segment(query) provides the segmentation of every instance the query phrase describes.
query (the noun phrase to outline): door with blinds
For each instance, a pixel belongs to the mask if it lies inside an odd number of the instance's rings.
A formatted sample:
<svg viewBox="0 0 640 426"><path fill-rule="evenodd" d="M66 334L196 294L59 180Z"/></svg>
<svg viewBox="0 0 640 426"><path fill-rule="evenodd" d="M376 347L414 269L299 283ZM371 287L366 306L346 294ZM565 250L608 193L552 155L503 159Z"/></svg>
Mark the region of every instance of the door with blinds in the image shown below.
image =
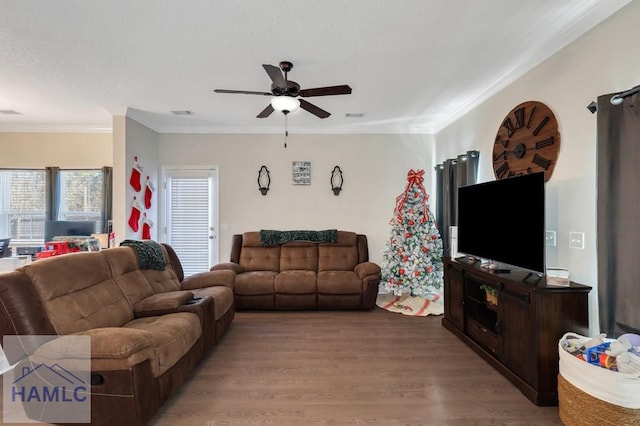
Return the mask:
<svg viewBox="0 0 640 426"><path fill-rule="evenodd" d="M203 169L166 168L165 173L166 207L165 222L166 242L172 246L180 259L184 272L185 277L200 272L208 271L210 267L218 262L217 243L217 209L218 205L217 182L217 172L215 168Z"/></svg>

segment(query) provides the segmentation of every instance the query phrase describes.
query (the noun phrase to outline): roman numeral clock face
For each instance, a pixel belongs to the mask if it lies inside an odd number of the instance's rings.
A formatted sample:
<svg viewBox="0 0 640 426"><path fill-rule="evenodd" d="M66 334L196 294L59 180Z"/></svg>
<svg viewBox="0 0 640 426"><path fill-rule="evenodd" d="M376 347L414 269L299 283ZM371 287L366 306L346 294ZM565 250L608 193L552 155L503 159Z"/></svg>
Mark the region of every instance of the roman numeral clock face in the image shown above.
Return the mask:
<svg viewBox="0 0 640 426"><path fill-rule="evenodd" d="M499 179L541 171L545 171L545 182L550 179L557 161L560 145L560 137L557 121L553 113L545 104L534 101L529 101L516 106L504 119L497 132L493 149L493 165L495 176Z"/></svg>

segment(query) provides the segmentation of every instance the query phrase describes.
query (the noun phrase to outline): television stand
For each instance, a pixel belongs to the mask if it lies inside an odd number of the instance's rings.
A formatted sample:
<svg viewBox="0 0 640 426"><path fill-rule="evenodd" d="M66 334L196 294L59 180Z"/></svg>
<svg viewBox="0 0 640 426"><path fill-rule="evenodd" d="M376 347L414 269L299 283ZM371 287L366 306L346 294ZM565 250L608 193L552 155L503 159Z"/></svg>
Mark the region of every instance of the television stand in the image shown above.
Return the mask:
<svg viewBox="0 0 640 426"><path fill-rule="evenodd" d="M455 259L444 258L444 314L442 325L458 337L510 381L528 398L538 406L558 405L557 383L558 369L558 342L565 332L571 331L588 336L588 295L591 287L571 282L567 288L548 285L544 275L535 282L527 281L530 271L513 267L508 274L495 274L496 271ZM496 297L487 298L487 287Z"/></svg>

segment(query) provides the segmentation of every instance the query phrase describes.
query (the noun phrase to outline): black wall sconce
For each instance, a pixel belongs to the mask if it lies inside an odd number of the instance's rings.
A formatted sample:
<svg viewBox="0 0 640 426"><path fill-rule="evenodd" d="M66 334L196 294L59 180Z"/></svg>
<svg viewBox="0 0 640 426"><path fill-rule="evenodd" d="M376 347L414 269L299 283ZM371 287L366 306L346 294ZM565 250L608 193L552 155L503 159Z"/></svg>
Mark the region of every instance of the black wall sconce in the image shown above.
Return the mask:
<svg viewBox="0 0 640 426"><path fill-rule="evenodd" d="M261 195L266 196L270 186L270 176L269 171L266 166L262 165L259 171L257 180L259 188Z"/></svg>
<svg viewBox="0 0 640 426"><path fill-rule="evenodd" d="M335 166L332 172L330 181L334 195L338 196L342 189L343 181L343 177L342 172L339 166Z"/></svg>

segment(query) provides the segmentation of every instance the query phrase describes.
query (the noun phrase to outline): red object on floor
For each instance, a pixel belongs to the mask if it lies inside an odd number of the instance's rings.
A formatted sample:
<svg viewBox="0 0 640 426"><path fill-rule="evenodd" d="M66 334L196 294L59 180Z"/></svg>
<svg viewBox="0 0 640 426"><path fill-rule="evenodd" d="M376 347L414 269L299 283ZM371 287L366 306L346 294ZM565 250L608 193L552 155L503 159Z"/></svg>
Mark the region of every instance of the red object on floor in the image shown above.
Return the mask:
<svg viewBox="0 0 640 426"><path fill-rule="evenodd" d="M63 254L71 253L80 251L80 248L76 246L74 247L70 247L69 242L65 241L51 241L45 243L45 252L54 251L56 255Z"/></svg>
<svg viewBox="0 0 640 426"><path fill-rule="evenodd" d="M44 250L37 253L36 256L37 259L41 259L50 257L55 256L58 254L55 250Z"/></svg>

